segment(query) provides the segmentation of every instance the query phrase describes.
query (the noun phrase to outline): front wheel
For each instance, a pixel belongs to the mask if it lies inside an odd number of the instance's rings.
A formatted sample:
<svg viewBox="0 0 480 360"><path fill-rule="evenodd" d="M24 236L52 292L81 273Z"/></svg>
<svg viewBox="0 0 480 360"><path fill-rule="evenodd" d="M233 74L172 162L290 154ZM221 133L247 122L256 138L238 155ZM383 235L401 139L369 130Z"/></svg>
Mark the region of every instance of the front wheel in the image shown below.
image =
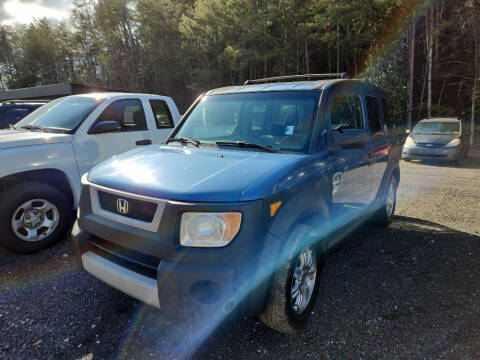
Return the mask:
<svg viewBox="0 0 480 360"><path fill-rule="evenodd" d="M72 220L73 210L70 200L59 190L49 185L42 183L26 182L6 188L0 196L0 231L4 234L0 239L0 245L13 252L26 254L35 252L50 246L59 241L66 232Z"/></svg>
<svg viewBox="0 0 480 360"><path fill-rule="evenodd" d="M306 321L311 312L316 297L320 275L321 268L319 267L318 254L312 245L303 250L300 254L278 269L274 277L269 300L265 309L260 318L264 324L275 330L285 333L293 333L301 327Z"/></svg>

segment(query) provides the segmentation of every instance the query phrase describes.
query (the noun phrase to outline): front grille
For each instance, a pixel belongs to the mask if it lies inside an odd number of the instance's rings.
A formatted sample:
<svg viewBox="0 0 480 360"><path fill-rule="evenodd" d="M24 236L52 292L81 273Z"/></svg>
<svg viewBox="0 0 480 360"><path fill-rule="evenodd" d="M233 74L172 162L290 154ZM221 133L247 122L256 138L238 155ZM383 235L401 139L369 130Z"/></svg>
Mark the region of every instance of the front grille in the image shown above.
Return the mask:
<svg viewBox="0 0 480 360"><path fill-rule="evenodd" d="M423 147L432 148L444 147L445 145L440 144L424 143L417 143L417 146Z"/></svg>
<svg viewBox="0 0 480 360"><path fill-rule="evenodd" d="M101 191L98 191L98 195L100 206L103 210L133 219L145 222L152 222L157 208L157 204L141 200L124 197ZM122 202L121 206L117 206L119 201Z"/></svg>
<svg viewBox="0 0 480 360"><path fill-rule="evenodd" d="M102 239L94 237L89 240L93 246L91 250L97 254L119 265L146 276L153 278L157 278L157 269L160 262L159 258L132 250Z"/></svg>

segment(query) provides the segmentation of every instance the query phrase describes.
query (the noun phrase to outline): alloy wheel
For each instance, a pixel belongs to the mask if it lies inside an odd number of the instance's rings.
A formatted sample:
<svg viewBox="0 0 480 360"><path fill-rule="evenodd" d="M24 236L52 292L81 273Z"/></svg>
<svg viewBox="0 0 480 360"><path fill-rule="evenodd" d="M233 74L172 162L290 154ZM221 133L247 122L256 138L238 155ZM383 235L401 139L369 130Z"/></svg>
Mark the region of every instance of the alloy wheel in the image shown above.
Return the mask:
<svg viewBox="0 0 480 360"><path fill-rule="evenodd" d="M317 272L317 261L315 252L311 248L307 248L298 256L293 273L290 292L290 301L293 311L298 314L303 313L308 306L312 298L315 287Z"/></svg>
<svg viewBox="0 0 480 360"><path fill-rule="evenodd" d="M58 226L60 217L59 211L55 204L45 199L34 199L26 202L19 206L14 212L11 221L11 225L14 232L17 237L25 241L33 242L43 240L53 233Z"/></svg>

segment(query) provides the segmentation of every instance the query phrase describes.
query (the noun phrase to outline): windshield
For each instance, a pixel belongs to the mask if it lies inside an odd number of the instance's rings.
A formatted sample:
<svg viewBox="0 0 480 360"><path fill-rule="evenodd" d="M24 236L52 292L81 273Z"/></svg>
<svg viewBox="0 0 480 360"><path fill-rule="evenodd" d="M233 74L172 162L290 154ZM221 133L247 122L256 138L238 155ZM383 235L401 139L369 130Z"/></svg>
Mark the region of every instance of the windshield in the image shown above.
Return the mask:
<svg viewBox="0 0 480 360"><path fill-rule="evenodd" d="M68 131L74 130L85 118L103 99L98 99L91 97L76 96L72 97L68 97L55 100L41 107L26 117L15 125L18 128L29 126L36 126L48 129Z"/></svg>
<svg viewBox="0 0 480 360"><path fill-rule="evenodd" d="M188 117L186 121L175 135L176 138L185 137L205 143L230 142L245 142L270 147L276 150L295 152L305 152L310 140L311 131L320 92L271 92L267 93L249 93L205 96Z"/></svg>
<svg viewBox="0 0 480 360"><path fill-rule="evenodd" d="M429 134L450 135L459 135L460 131L460 124L457 122L421 122L414 128L413 133L418 134Z"/></svg>

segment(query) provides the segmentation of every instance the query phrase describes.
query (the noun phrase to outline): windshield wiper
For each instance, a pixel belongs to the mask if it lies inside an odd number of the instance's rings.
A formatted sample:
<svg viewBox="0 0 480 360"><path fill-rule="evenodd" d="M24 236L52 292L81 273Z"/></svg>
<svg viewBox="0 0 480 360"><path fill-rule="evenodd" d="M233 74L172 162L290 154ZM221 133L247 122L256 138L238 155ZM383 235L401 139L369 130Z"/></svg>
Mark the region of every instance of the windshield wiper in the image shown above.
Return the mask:
<svg viewBox="0 0 480 360"><path fill-rule="evenodd" d="M180 137L176 138L171 138L166 141L166 145L167 144L171 142L175 142L188 143L192 144L197 147L201 144L200 141L195 140L185 137Z"/></svg>
<svg viewBox="0 0 480 360"><path fill-rule="evenodd" d="M65 133L68 131L64 130L56 129L33 125L26 125L21 127L21 129L24 129L34 131L38 131L47 133L51 132L58 133Z"/></svg>
<svg viewBox="0 0 480 360"><path fill-rule="evenodd" d="M19 129L12 124L9 124L9 129L17 130Z"/></svg>
<svg viewBox="0 0 480 360"><path fill-rule="evenodd" d="M219 146L233 146L238 147L251 148L260 149L267 152L277 152L277 150L270 146L266 146L254 143L243 141L228 142L226 141L219 141L215 143Z"/></svg>
<svg viewBox="0 0 480 360"><path fill-rule="evenodd" d="M21 127L23 129L34 131L49 132L46 129L40 126L30 125L26 125Z"/></svg>

